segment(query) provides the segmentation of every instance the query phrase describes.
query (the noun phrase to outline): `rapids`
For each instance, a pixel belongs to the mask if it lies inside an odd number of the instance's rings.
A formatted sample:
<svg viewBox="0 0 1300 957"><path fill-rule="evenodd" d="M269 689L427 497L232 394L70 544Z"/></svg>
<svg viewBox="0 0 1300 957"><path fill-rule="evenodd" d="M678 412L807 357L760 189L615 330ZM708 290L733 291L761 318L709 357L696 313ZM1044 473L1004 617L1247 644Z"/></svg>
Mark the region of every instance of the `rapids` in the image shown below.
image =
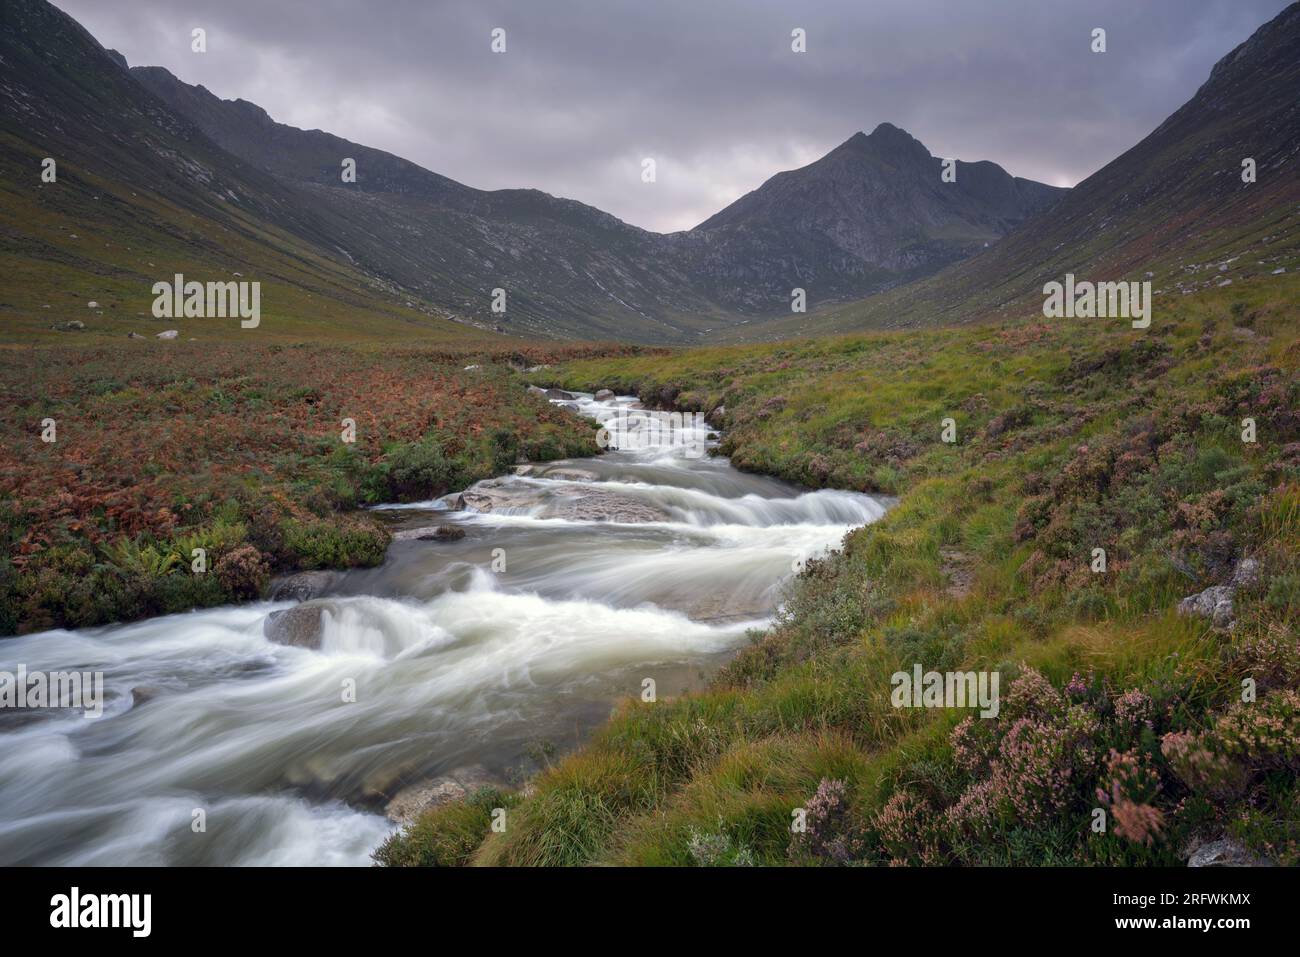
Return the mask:
<svg viewBox="0 0 1300 957"><path fill-rule="evenodd" d="M395 826L384 815L385 802L404 787L468 766L507 784L535 767L539 747L562 751L582 741L619 699L640 694L643 678L654 678L660 697L696 687L770 618L798 561L835 547L848 529L880 518L885 504L867 495L829 490L812 492L733 469L725 459L697 454L715 441L703 424L639 410L628 396L604 402L579 394L563 403L605 424L616 450L595 458L526 466L463 493L439 500L376 509L395 531L447 524L465 532L458 540L395 540L382 567L339 574L329 590L319 650L281 645L264 637L265 619L289 601L218 608L97 629L59 630L0 640L0 669L103 671L107 701L98 720L67 710L0 710L0 864L368 864L370 853ZM633 440L660 426L653 444ZM200 809L206 829L191 827Z"/></svg>

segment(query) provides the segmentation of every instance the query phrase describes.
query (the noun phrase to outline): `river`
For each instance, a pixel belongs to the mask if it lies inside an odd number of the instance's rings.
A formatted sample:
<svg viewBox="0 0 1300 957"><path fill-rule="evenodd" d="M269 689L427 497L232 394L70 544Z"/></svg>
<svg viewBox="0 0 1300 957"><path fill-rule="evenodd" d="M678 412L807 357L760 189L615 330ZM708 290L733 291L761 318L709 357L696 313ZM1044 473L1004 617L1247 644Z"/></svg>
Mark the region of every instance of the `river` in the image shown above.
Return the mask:
<svg viewBox="0 0 1300 957"><path fill-rule="evenodd" d="M395 540L382 567L338 574L323 597L319 647L288 647L265 637L266 618L292 602L225 607L95 629L49 631L0 641L0 670L104 672L106 704L98 719L65 709L0 710L0 864L155 865L366 865L371 852L395 826L383 811L395 793L444 774L514 783L548 758L580 743L620 699L641 695L647 678L661 697L697 687L770 618L798 561L837 546L846 531L883 515L884 503L867 495L833 490L805 491L771 478L741 473L721 457L697 454L716 440L703 424L638 410L631 396L600 402L579 393L567 405L606 424L616 450L594 458L522 466L518 474L481 483L457 497L378 509L396 531L450 525L464 537Z"/></svg>

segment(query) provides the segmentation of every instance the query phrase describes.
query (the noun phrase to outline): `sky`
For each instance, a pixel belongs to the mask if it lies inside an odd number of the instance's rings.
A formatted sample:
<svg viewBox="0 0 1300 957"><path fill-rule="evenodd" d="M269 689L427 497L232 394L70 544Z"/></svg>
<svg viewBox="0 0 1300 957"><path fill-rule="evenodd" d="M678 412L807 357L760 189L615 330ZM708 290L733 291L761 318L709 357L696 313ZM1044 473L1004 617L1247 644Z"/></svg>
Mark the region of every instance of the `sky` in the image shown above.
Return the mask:
<svg viewBox="0 0 1300 957"><path fill-rule="evenodd" d="M54 0L102 42L136 65L160 65L224 98L252 100L282 123L329 132L398 155L478 189L530 187L591 204L643 228L664 231L690 228L780 171L808 164L853 135L887 121L912 133L937 156L996 161L1011 173L1063 187L1076 184L1136 143L1194 94L1215 62L1288 4L1283 0L513 0ZM191 31L206 30L207 52L191 50ZM1092 52L1095 28L1105 29L1106 52ZM492 32L504 29L505 52L492 51ZM792 50L795 29L804 30L806 53ZM641 176L646 158L656 161L653 183Z"/></svg>

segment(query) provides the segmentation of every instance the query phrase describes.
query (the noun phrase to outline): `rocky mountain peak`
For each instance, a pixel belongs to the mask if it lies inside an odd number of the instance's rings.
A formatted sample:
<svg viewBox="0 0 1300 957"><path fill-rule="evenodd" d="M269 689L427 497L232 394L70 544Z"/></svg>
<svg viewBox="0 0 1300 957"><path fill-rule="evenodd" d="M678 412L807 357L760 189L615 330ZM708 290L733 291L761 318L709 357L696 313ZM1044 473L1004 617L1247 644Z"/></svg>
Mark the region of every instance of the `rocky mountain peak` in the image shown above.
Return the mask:
<svg viewBox="0 0 1300 957"><path fill-rule="evenodd" d="M865 141L879 151L896 155L913 157L918 160L927 160L931 158L931 153L922 143L906 131L887 122L881 122L873 131L869 137L864 137Z"/></svg>

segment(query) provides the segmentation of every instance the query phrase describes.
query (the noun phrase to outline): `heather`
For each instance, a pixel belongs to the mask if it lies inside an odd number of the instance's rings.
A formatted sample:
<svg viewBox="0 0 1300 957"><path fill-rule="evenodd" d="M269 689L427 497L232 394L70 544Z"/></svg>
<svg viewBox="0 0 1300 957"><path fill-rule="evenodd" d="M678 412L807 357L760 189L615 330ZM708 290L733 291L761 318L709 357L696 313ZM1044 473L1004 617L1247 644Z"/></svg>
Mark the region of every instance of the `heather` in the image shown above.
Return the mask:
<svg viewBox="0 0 1300 957"><path fill-rule="evenodd" d="M0 634L125 620L260 597L274 574L297 570L377 565L384 557L390 535L365 504L432 498L510 469L518 459L543 460L595 452L591 425L529 393L513 368L554 357L544 346L531 352L439 349L355 349L340 345L223 344L207 341L0 350L0 387L7 412L0 427ZM56 442L42 442L45 419L54 419ZM355 422L355 442L343 442L344 418ZM205 552L204 568L194 569L194 549ZM563 355L581 347L555 347Z"/></svg>

